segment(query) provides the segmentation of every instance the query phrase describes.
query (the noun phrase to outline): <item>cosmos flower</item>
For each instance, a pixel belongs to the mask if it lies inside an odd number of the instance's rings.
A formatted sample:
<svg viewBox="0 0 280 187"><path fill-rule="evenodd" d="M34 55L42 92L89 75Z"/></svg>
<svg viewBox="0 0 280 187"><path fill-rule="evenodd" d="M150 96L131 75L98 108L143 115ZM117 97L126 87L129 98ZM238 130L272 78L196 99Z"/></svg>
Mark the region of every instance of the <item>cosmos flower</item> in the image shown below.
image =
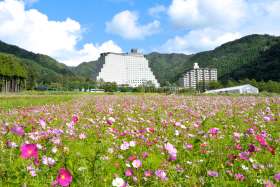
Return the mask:
<svg viewBox="0 0 280 187"><path fill-rule="evenodd" d="M258 142L263 146L267 146L268 144L263 136L257 135L255 136L257 137L255 137Z"/></svg>
<svg viewBox="0 0 280 187"><path fill-rule="evenodd" d="M116 178L112 181L112 186L117 187L125 187L126 185L125 181L121 178L118 177Z"/></svg>
<svg viewBox="0 0 280 187"><path fill-rule="evenodd" d="M219 132L219 128L213 128L209 129L208 133L212 135L212 136L216 136Z"/></svg>
<svg viewBox="0 0 280 187"><path fill-rule="evenodd" d="M112 125L113 125L113 122L114 124L116 120L112 117L109 117L107 120L107 124Z"/></svg>
<svg viewBox="0 0 280 187"><path fill-rule="evenodd" d="M73 125L74 123L75 125L78 121L78 116L76 115L75 114L72 118Z"/></svg>
<svg viewBox="0 0 280 187"><path fill-rule="evenodd" d="M165 171L163 170L157 170L154 172L156 173L154 174L162 180L167 180L167 176Z"/></svg>
<svg viewBox="0 0 280 187"><path fill-rule="evenodd" d="M239 155L240 159L245 160L249 160L249 156L250 156L249 152L241 152Z"/></svg>
<svg viewBox="0 0 280 187"><path fill-rule="evenodd" d="M73 178L70 172L71 171L69 171L65 168L61 168L59 171L58 175L53 185L56 186L57 184L62 186L65 187L69 186L72 182Z"/></svg>
<svg viewBox="0 0 280 187"><path fill-rule="evenodd" d="M132 164L134 168L138 168L142 166L142 162L139 160L137 159L133 161Z"/></svg>
<svg viewBox="0 0 280 187"><path fill-rule="evenodd" d="M129 149L130 145L128 142L124 142L120 147L121 150L125 150Z"/></svg>
<svg viewBox="0 0 280 187"><path fill-rule="evenodd" d="M23 136L25 133L24 128L22 126L18 125L14 125L11 129L11 132L19 136Z"/></svg>
<svg viewBox="0 0 280 187"><path fill-rule="evenodd" d="M38 149L36 145L37 144L24 144L20 147L21 153L21 157L25 159L32 158L38 158Z"/></svg>
<svg viewBox="0 0 280 187"><path fill-rule="evenodd" d="M241 181L245 180L245 178L243 174L239 173L234 175L236 180Z"/></svg>
<svg viewBox="0 0 280 187"><path fill-rule="evenodd" d="M153 174L154 173L150 170L146 170L145 172L144 170L144 176L147 177L151 177Z"/></svg>
<svg viewBox="0 0 280 187"><path fill-rule="evenodd" d="M171 144L170 143L166 143L164 146L165 149L168 153L170 157L169 160L174 161L172 160L176 160L177 153L177 149Z"/></svg>
<svg viewBox="0 0 280 187"><path fill-rule="evenodd" d="M187 144L186 143L185 148L189 150L193 149L193 145L191 144Z"/></svg>
<svg viewBox="0 0 280 187"><path fill-rule="evenodd" d="M280 181L280 173L278 173L274 175L274 179L278 182Z"/></svg>
<svg viewBox="0 0 280 187"><path fill-rule="evenodd" d="M125 176L132 176L133 174L133 170L131 168L127 168L129 169L126 169L125 174Z"/></svg>
<svg viewBox="0 0 280 187"><path fill-rule="evenodd" d="M47 125L45 120L43 119L39 119L39 123L43 129L45 129Z"/></svg>
<svg viewBox="0 0 280 187"><path fill-rule="evenodd" d="M217 171L209 171L208 170L207 175L213 177L218 177L219 175Z"/></svg>

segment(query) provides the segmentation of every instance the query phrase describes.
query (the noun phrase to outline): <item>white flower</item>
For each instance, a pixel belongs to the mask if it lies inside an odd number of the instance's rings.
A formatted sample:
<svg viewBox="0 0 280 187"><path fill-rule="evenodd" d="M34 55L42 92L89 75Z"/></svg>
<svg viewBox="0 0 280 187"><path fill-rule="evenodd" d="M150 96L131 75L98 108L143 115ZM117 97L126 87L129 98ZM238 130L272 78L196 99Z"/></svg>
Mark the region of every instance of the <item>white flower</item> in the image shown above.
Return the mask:
<svg viewBox="0 0 280 187"><path fill-rule="evenodd" d="M125 185L125 181L121 178L118 177L116 178L112 181L112 185L115 187L124 187Z"/></svg>
<svg viewBox="0 0 280 187"><path fill-rule="evenodd" d="M175 136L179 136L180 132L177 130L175 130Z"/></svg>
<svg viewBox="0 0 280 187"><path fill-rule="evenodd" d="M134 141L130 141L129 143L130 147L135 147L136 146L136 142Z"/></svg>
<svg viewBox="0 0 280 187"><path fill-rule="evenodd" d="M55 154L57 152L57 148L55 147L53 147L51 151L53 151L51 152Z"/></svg>
<svg viewBox="0 0 280 187"><path fill-rule="evenodd" d="M184 125L179 126L183 129L186 129L186 126Z"/></svg>
<svg viewBox="0 0 280 187"><path fill-rule="evenodd" d="M129 149L130 145L130 143L126 142L124 142L120 147L121 150L125 150Z"/></svg>
<svg viewBox="0 0 280 187"><path fill-rule="evenodd" d="M249 168L244 165L241 165L242 169L246 171L249 169Z"/></svg>
<svg viewBox="0 0 280 187"><path fill-rule="evenodd" d="M42 145L40 144L36 144L36 146L40 151L42 149Z"/></svg>

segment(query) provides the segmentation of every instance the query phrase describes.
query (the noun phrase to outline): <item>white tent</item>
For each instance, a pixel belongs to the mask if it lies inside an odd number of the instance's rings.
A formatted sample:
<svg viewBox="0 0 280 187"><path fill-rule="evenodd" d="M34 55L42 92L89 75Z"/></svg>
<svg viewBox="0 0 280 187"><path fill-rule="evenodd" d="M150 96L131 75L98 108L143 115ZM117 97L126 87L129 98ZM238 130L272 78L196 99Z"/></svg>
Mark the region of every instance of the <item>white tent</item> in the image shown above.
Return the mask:
<svg viewBox="0 0 280 187"><path fill-rule="evenodd" d="M206 91L205 93L231 93L248 94L258 94L259 92L258 88L255 87L251 85L247 84L245 85L240 86L225 88L219 89Z"/></svg>

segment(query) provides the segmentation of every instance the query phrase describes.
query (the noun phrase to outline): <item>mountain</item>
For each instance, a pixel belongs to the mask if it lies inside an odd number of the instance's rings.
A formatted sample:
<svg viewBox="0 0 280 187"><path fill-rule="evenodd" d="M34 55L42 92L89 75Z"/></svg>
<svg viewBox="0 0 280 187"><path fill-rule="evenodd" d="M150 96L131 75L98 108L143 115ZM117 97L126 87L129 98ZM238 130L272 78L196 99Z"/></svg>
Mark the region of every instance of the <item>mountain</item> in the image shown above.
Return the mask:
<svg viewBox="0 0 280 187"><path fill-rule="evenodd" d="M56 82L62 82L66 79L75 79L76 77L75 73L72 72L71 68L68 67L64 64L58 62L54 59L46 55L38 54L33 53L26 50L13 45L7 44L1 41L0 42L0 55L12 55L18 59L26 69L28 73L28 77L27 79L29 84L33 84L28 86L34 87L35 82L39 83L50 84Z"/></svg>
<svg viewBox="0 0 280 187"><path fill-rule="evenodd" d="M169 54L151 53L146 56L149 61L149 64L156 77L159 81L161 85L166 85L167 82L172 83L176 82L183 73L188 69L192 68L195 62L199 63L200 67L210 67L218 69L218 76L220 80L225 81L232 79L245 79L247 78L259 80L280 80L279 65L280 64L278 52L279 49L280 37L271 36L269 35L250 35L242 38L222 45L213 50L199 53L193 55L177 54ZM89 78L96 74L97 61L93 61L91 62L83 63L73 70L80 76L85 76ZM262 72L262 74L256 74L256 72ZM273 65L269 66L269 65L272 61Z"/></svg>
<svg viewBox="0 0 280 187"><path fill-rule="evenodd" d="M251 79L255 79L259 81L264 80L280 81L280 37L265 35L250 35L240 39L226 43L213 50L190 55L180 54L168 54L152 53L145 55L149 61L149 65L156 77L162 85L166 85L170 83L175 83L183 73L193 66L195 62L199 63L200 67L210 67L217 68L219 80L225 81L230 80ZM65 84L65 82L78 82L82 80L90 80L99 73L97 71L98 61L85 62L76 67L69 67L48 56L40 54L36 54L20 48L16 46L7 44L0 41L0 55L12 55L18 59L23 65L27 69L28 79L27 79L30 84L47 84L56 83Z"/></svg>

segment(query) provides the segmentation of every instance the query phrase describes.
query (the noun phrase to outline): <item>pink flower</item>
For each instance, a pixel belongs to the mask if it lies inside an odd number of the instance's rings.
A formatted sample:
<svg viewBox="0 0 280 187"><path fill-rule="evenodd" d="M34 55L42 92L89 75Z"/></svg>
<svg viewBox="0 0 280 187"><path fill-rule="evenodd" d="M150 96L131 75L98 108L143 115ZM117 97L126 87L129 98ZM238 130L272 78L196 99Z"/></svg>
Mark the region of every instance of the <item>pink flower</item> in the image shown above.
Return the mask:
<svg viewBox="0 0 280 187"><path fill-rule="evenodd" d="M11 132L19 136L23 136L25 133L24 128L23 127L18 125L15 125L11 128Z"/></svg>
<svg viewBox="0 0 280 187"><path fill-rule="evenodd" d="M84 133L82 133L79 135L79 139L84 140L82 139L86 139L86 134Z"/></svg>
<svg viewBox="0 0 280 187"><path fill-rule="evenodd" d="M209 129L208 133L212 135L212 136L216 136L219 132L219 128L213 128Z"/></svg>
<svg viewBox="0 0 280 187"><path fill-rule="evenodd" d="M268 180L269 181L265 181L264 184L265 187L276 187L272 182Z"/></svg>
<svg viewBox="0 0 280 187"><path fill-rule="evenodd" d="M250 156L249 152L241 152L239 155L240 159L245 160L249 160L249 154Z"/></svg>
<svg viewBox="0 0 280 187"><path fill-rule="evenodd" d="M20 147L21 153L21 157L25 159L32 158L33 158L37 159L38 157L38 149L36 144L25 144Z"/></svg>
<svg viewBox="0 0 280 187"><path fill-rule="evenodd" d="M207 175L213 177L218 177L219 175L217 171L209 171L208 170Z"/></svg>
<svg viewBox="0 0 280 187"><path fill-rule="evenodd" d="M237 173L239 174L235 174L235 179L239 181L243 181L245 178L243 174Z"/></svg>
<svg viewBox="0 0 280 187"><path fill-rule="evenodd" d="M264 137L259 135L255 135L257 136L255 137L258 142L263 146L267 146L268 145Z"/></svg>
<svg viewBox="0 0 280 187"><path fill-rule="evenodd" d="M130 145L128 142L124 142L120 147L121 150L125 150L129 149Z"/></svg>
<svg viewBox="0 0 280 187"><path fill-rule="evenodd" d="M142 162L139 160L137 159L133 161L132 164L134 168L138 168L142 166Z"/></svg>
<svg viewBox="0 0 280 187"><path fill-rule="evenodd" d="M133 174L133 170L131 168L127 168L129 169L126 169L125 174L125 176L132 176Z"/></svg>
<svg viewBox="0 0 280 187"><path fill-rule="evenodd" d="M280 173L278 173L274 175L274 179L278 182L280 181Z"/></svg>
<svg viewBox="0 0 280 187"><path fill-rule="evenodd" d="M153 173L151 170L146 170L144 173L144 176L146 177L150 177L154 174Z"/></svg>
<svg viewBox="0 0 280 187"><path fill-rule="evenodd" d="M167 180L167 176L165 172L166 171L161 170L157 170L154 172L156 173L154 174L162 180Z"/></svg>
<svg viewBox="0 0 280 187"><path fill-rule="evenodd" d="M268 122L272 119L268 116L264 116L263 118L265 122Z"/></svg>
<svg viewBox="0 0 280 187"><path fill-rule="evenodd" d="M193 149L193 145L191 144L187 144L185 145L186 149L190 149L189 150Z"/></svg>
<svg viewBox="0 0 280 187"><path fill-rule="evenodd" d="M148 157L148 153L147 152L143 152L142 155L143 159L146 159Z"/></svg>
<svg viewBox="0 0 280 187"><path fill-rule="evenodd" d="M40 119L39 122L39 123L43 129L45 129L47 125L44 119Z"/></svg>
<svg viewBox="0 0 280 187"><path fill-rule="evenodd" d="M65 168L61 168L59 171L59 173L57 177L55 182L57 183L55 184L58 184L64 187L69 186L72 182L73 177L72 176L70 172Z"/></svg>
<svg viewBox="0 0 280 187"><path fill-rule="evenodd" d="M172 160L176 160L177 152L177 150L172 144L168 143L164 145L165 150L167 151L170 157L169 160L174 161Z"/></svg>

